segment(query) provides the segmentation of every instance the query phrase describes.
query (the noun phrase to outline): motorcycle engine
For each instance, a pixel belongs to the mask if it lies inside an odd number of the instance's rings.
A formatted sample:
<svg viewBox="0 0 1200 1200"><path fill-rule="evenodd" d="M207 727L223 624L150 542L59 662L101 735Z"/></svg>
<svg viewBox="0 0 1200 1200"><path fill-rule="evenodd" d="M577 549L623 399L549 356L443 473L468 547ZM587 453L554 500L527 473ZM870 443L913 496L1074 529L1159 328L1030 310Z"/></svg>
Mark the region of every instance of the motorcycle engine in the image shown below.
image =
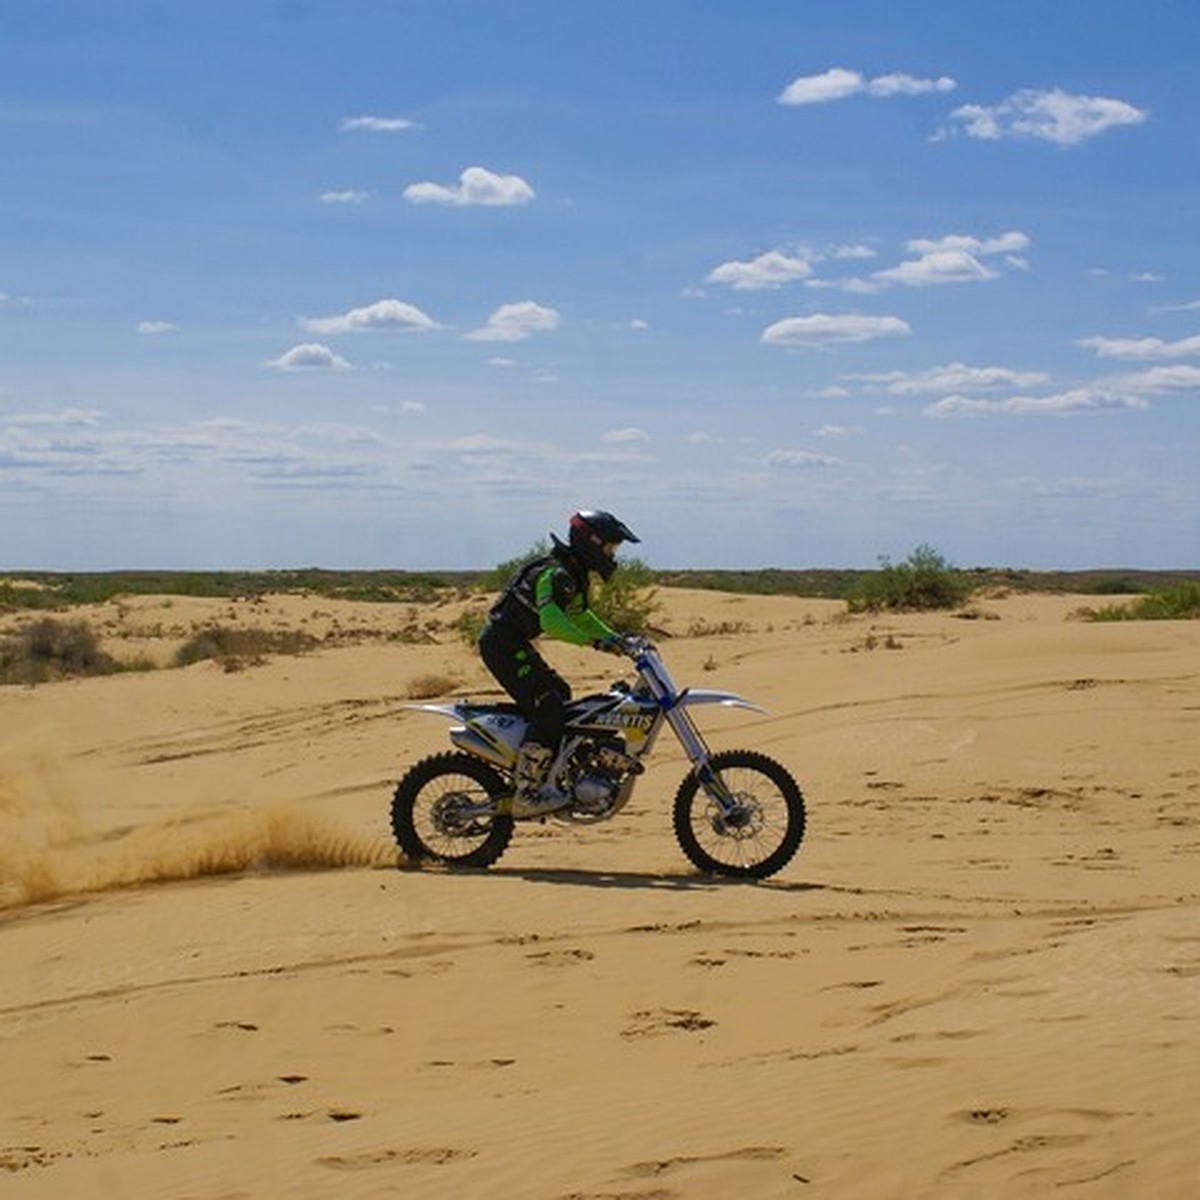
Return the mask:
<svg viewBox="0 0 1200 1200"><path fill-rule="evenodd" d="M604 811L611 802L619 785L619 779L606 775L589 774L582 777L576 781L573 791L576 802L588 812Z"/></svg>
<svg viewBox="0 0 1200 1200"><path fill-rule="evenodd" d="M603 819L611 814L620 788L628 771L638 768L642 765L626 754L620 740L585 741L570 759L571 777L570 790L575 800L569 812L574 816L586 820Z"/></svg>

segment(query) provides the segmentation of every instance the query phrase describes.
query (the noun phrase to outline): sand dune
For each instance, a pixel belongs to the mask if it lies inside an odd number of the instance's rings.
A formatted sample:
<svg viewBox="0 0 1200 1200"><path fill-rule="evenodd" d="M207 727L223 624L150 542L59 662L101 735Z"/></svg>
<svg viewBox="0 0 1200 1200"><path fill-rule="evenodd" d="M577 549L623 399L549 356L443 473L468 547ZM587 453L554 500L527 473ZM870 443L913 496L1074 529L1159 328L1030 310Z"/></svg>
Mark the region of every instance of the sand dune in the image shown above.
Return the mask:
<svg viewBox="0 0 1200 1200"><path fill-rule="evenodd" d="M808 796L809 834L795 861L772 881L752 886L696 876L672 839L669 805L686 761L665 741L624 815L592 829L523 825L499 865L483 873L398 868L386 821L391 789L406 766L443 746L445 725L404 706L435 675L463 694L486 695L490 680L449 629L453 616L285 597L249 604L147 599L110 606L101 617L108 642L161 659L198 624L218 619L340 634L318 651L231 673L212 664L0 691L0 1189L6 1198L481 1197L590 1200L746 1197L1193 1197L1200 1194L1200 930L1196 860L1200 847L1200 627L1193 623L1094 625L1069 619L1080 598L1011 596L981 601L972 620L943 615L848 619L837 603L671 591L662 594L667 656L680 681L741 691L770 712L704 712L701 723L714 746L759 748L788 764ZM614 660L568 648L551 652L581 691L605 683ZM384 634L415 621L433 640L387 641Z"/></svg>

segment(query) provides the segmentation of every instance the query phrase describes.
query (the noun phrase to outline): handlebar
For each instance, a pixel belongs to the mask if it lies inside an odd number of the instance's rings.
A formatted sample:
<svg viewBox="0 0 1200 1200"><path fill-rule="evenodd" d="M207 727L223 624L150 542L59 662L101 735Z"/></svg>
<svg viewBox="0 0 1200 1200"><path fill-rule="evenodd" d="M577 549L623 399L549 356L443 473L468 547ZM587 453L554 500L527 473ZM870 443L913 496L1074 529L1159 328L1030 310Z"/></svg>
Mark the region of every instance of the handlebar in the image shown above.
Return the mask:
<svg viewBox="0 0 1200 1200"><path fill-rule="evenodd" d="M647 638L640 635L629 634L620 636L621 651L629 657L635 659L647 651L654 649L653 643Z"/></svg>
<svg viewBox="0 0 1200 1200"><path fill-rule="evenodd" d="M648 638L634 634L618 634L612 637L596 643L596 648L611 653L620 654L635 660L645 652L654 648L652 643Z"/></svg>

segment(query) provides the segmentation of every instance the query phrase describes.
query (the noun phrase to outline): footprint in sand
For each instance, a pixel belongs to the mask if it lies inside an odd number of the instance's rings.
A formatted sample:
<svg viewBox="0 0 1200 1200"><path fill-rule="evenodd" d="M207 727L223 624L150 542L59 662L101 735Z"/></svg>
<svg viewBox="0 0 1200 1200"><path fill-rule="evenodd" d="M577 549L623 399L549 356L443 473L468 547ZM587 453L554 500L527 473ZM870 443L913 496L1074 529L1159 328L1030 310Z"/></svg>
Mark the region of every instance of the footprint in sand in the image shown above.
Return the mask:
<svg viewBox="0 0 1200 1200"><path fill-rule="evenodd" d="M774 1161L784 1156L787 1152L785 1148L777 1146L749 1146L722 1153L697 1156L683 1156L667 1159L635 1163L626 1169L625 1174L642 1178L655 1178L670 1174L678 1170L697 1165L739 1161ZM799 1176L792 1176L799 1181L805 1181Z"/></svg>
<svg viewBox="0 0 1200 1200"><path fill-rule="evenodd" d="M453 1147L422 1147L405 1149L389 1148L345 1156L326 1156L317 1160L320 1165L340 1170L362 1170L390 1164L407 1165L426 1165L443 1166L476 1157L478 1152L473 1149Z"/></svg>
<svg viewBox="0 0 1200 1200"><path fill-rule="evenodd" d="M446 1059L431 1060L423 1064L425 1068L438 1070L453 1069L464 1069L475 1070L486 1069L490 1070L506 1068L512 1066L518 1061L514 1058L502 1057L494 1057L489 1059L466 1061L444 1060Z"/></svg>
<svg viewBox="0 0 1200 1200"><path fill-rule="evenodd" d="M631 1014L629 1026L621 1033L622 1038L631 1039L652 1036L676 1030L691 1032L701 1032L716 1025L716 1021L703 1017L700 1013L693 1010L677 1010L661 1008L652 1010L642 1010Z"/></svg>
<svg viewBox="0 0 1200 1200"><path fill-rule="evenodd" d="M561 950L550 950L531 953L525 956L532 965L552 967L564 967L594 960L595 956L593 952L583 949L565 949Z"/></svg>

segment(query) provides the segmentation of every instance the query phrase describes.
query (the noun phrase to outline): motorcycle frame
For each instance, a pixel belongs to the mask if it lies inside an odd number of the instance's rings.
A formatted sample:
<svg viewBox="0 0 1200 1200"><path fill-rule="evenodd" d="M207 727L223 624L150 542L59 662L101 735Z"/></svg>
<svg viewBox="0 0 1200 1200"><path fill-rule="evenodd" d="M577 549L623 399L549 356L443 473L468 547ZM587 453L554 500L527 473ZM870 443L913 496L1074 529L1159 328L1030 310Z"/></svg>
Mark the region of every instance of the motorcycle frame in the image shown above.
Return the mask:
<svg viewBox="0 0 1200 1200"><path fill-rule="evenodd" d="M692 770L707 795L728 815L737 805L737 801L710 766L711 752L689 710L694 707L713 704L765 713L762 707L734 693L708 689L678 689L656 648L644 638L629 638L627 650L643 687L632 692L615 686L599 696L625 701L635 694L643 704L654 703L653 720L637 746L625 745L630 756L640 761L649 755L665 723L672 729L692 765ZM490 742L471 722L470 710L496 711L497 706L461 704L447 705L422 704L405 707L437 714L460 723L449 731L453 744L511 775L516 752L505 744ZM551 771L559 769L572 735L583 737L608 729L615 731L621 726L588 725L586 712L568 722L561 752ZM616 814L627 804L640 773L632 772L625 778L605 819Z"/></svg>

